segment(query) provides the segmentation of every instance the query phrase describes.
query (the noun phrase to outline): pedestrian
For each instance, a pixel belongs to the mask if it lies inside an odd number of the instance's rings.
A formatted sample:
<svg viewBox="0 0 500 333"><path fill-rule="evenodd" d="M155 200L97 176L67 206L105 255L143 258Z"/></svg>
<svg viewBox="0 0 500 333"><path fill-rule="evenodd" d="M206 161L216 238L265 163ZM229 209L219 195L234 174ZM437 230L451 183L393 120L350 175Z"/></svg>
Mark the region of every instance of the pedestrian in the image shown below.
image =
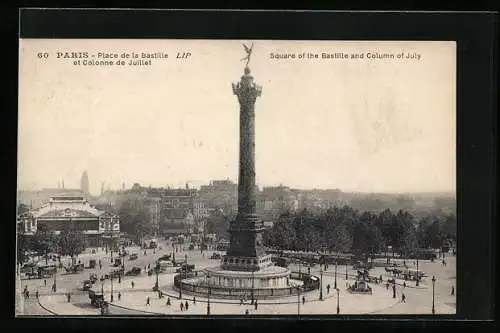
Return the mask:
<svg viewBox="0 0 500 333"><path fill-rule="evenodd" d="M243 298L240 298L240 306L243 305Z"/></svg>
<svg viewBox="0 0 500 333"><path fill-rule="evenodd" d="M258 308L258 304L256 299L254 305L255 306L255 310L259 309Z"/></svg>
<svg viewBox="0 0 500 333"><path fill-rule="evenodd" d="M249 311L247 308L245 311L245 315L249 315Z"/></svg>
<svg viewBox="0 0 500 333"><path fill-rule="evenodd" d="M69 304L71 300L71 295L68 291L67 298Z"/></svg>
<svg viewBox="0 0 500 333"><path fill-rule="evenodd" d="M404 280L403 285L403 287L406 288L406 282Z"/></svg>
<svg viewBox="0 0 500 333"><path fill-rule="evenodd" d="M185 304L185 308L187 312L189 306L188 303L188 302L186 299Z"/></svg>
<svg viewBox="0 0 500 333"><path fill-rule="evenodd" d="M196 299L197 298L193 297L193 305L196 305Z"/></svg>
<svg viewBox="0 0 500 333"><path fill-rule="evenodd" d="M26 298L29 299L29 292L27 289L26 294Z"/></svg>
<svg viewBox="0 0 500 333"><path fill-rule="evenodd" d="M305 296L303 296L302 298L303 306L305 303Z"/></svg>
<svg viewBox="0 0 500 333"><path fill-rule="evenodd" d="M56 283L52 284L52 291L55 292L56 290L56 284L54 284Z"/></svg>
<svg viewBox="0 0 500 333"><path fill-rule="evenodd" d="M451 291L451 295L454 296L455 292L454 286L452 286Z"/></svg>
<svg viewBox="0 0 500 333"><path fill-rule="evenodd" d="M121 298L121 292L119 292L118 295L118 299L120 302Z"/></svg>
<svg viewBox="0 0 500 333"><path fill-rule="evenodd" d="M118 282L121 283L121 275L119 275L118 278Z"/></svg>
<svg viewBox="0 0 500 333"><path fill-rule="evenodd" d="M131 281L131 286L133 289L135 285L134 281Z"/></svg>
<svg viewBox="0 0 500 333"><path fill-rule="evenodd" d="M47 282L45 278L44 281L44 286L47 286Z"/></svg>
<svg viewBox="0 0 500 333"><path fill-rule="evenodd" d="M167 300L166 305L169 306L171 305L170 297L168 297Z"/></svg>
<svg viewBox="0 0 500 333"><path fill-rule="evenodd" d="M330 284L327 284L327 294L329 294L330 288Z"/></svg>
<svg viewBox="0 0 500 333"><path fill-rule="evenodd" d="M37 289L35 295L38 300L39 297L39 293Z"/></svg>
<svg viewBox="0 0 500 333"><path fill-rule="evenodd" d="M180 304L180 308L181 312L182 312L184 308L184 304L181 300Z"/></svg>
<svg viewBox="0 0 500 333"><path fill-rule="evenodd" d="M151 298L147 297L146 304L148 306L150 306L150 299Z"/></svg>
<svg viewBox="0 0 500 333"><path fill-rule="evenodd" d="M406 303L406 297L404 293L402 293L402 303Z"/></svg>

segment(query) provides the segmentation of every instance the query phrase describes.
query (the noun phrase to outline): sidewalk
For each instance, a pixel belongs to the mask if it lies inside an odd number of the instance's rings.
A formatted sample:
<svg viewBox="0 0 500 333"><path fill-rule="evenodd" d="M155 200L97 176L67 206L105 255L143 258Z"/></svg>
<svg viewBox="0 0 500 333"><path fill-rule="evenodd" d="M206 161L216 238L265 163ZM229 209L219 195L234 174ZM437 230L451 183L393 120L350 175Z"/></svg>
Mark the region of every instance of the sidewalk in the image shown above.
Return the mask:
<svg viewBox="0 0 500 333"><path fill-rule="evenodd" d="M68 303L66 297L61 295L56 295L54 296L42 296L39 298L39 302L42 307L43 308L58 315L80 316L84 315L100 315L100 310L91 306L89 301L85 302L81 301Z"/></svg>
<svg viewBox="0 0 500 333"><path fill-rule="evenodd" d="M193 295L183 294L182 304L188 301L189 306L188 310L180 311L181 301L177 299L178 293L170 288L164 291L170 296L171 306L167 306L166 302L169 296L159 299L157 292L131 293L123 293L120 302L116 297L113 304L138 311L145 311L164 314L177 315L206 315L208 303L207 298L196 296L196 304L193 303ZM250 314L295 314L299 311L297 301L297 295L277 300L258 300L258 307L257 311L248 301L241 306L239 300L223 300L210 298L210 314L226 315L231 314L244 314L247 308ZM370 313L374 311L383 311L383 309L393 307L399 301L392 298L392 292L390 293L380 286L374 286L374 295L361 295L351 294L341 288L339 303L342 314L355 314ZM305 304L300 303L300 314L336 314L337 297L336 292L331 291L328 295L325 290L323 294L324 300L319 302L319 290L305 294L306 300ZM146 298L150 297L150 305L146 305ZM327 279L327 283L333 283Z"/></svg>

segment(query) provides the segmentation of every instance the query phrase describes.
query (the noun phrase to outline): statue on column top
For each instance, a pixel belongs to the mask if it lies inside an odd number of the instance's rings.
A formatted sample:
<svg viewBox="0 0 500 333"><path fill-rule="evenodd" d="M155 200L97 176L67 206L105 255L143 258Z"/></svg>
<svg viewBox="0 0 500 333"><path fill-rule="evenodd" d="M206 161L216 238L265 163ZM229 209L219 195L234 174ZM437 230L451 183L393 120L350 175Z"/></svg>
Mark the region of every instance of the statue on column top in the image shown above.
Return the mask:
<svg viewBox="0 0 500 333"><path fill-rule="evenodd" d="M247 45L243 44L242 44L245 50L246 54L246 56L239 61L245 61L246 59L246 63L245 70L247 70L249 62L251 57L253 46L253 41L252 44L249 48Z"/></svg>

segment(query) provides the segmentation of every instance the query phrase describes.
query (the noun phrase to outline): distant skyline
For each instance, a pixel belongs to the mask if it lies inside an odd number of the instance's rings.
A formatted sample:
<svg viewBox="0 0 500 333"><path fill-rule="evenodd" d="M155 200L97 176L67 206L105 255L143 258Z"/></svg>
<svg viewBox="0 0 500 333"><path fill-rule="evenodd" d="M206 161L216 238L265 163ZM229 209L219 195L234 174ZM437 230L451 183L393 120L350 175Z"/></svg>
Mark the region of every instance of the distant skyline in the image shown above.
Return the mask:
<svg viewBox="0 0 500 333"><path fill-rule="evenodd" d="M335 187L331 188L313 188L295 187L280 183L280 184L265 185L257 184L257 186L261 189L265 187L275 187L282 186L299 190L339 190L346 193L382 194L451 194L455 195L455 191L442 190L426 191L413 191L373 192L349 190ZM161 184L157 185L151 184L145 184L139 183L142 187L162 188L181 189L185 188L186 183L172 184ZM20 188L17 190L22 191L40 191L46 189L55 189L59 188L57 183L55 186L40 187ZM227 178L222 179L213 179L198 183L188 183L190 188L200 189L200 186L209 185L211 180L227 180ZM109 184L103 188L106 191L117 191L122 189L122 185L114 184ZM80 186L74 182L69 183L73 186L68 186L65 181L65 185L64 189L75 190L80 190ZM125 182L126 186L125 189L129 191L136 182ZM99 190L93 191L95 192L90 191L91 195L98 195L100 192L100 187ZM236 185L237 181L229 179Z"/></svg>
<svg viewBox="0 0 500 333"><path fill-rule="evenodd" d="M20 40L18 189L56 188L59 181L64 180L66 188L79 188L82 171L88 171L90 193L99 194L102 181L119 190L124 181L128 189L136 182L144 186L184 187L187 181L193 188L208 184L210 180L225 179L237 182L238 158L239 105L231 90L231 83L239 81L244 65L240 60L244 55L241 41L160 40ZM455 42L374 42L254 41L255 45L250 66L256 82L263 86L262 96L256 101L256 164L257 182L260 187L282 185L300 189L339 189L345 192L406 193L427 192L455 192L456 184L455 138L456 60ZM35 56L41 48L52 55L61 50L85 50L89 52L169 52L169 60L157 60L149 67L80 67L52 56L43 63ZM279 60L270 58L270 53L335 52L397 52L401 50L422 53L422 60L401 62L388 60ZM175 53L182 50L192 52L189 60L175 60Z"/></svg>

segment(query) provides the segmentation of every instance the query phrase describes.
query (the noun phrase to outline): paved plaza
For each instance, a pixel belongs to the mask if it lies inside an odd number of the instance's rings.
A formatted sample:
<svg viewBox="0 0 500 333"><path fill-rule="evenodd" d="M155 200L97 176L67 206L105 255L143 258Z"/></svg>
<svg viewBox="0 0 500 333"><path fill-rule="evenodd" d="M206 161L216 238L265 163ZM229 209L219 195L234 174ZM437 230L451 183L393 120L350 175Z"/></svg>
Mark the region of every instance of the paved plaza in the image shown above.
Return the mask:
<svg viewBox="0 0 500 333"><path fill-rule="evenodd" d="M335 277L335 266L331 264L323 274L323 301L319 301L319 290L301 294L300 298L292 296L273 299L257 300L257 309L248 301L241 305L239 300L218 299L210 298L210 313L214 315L244 315L247 309L249 315L291 315L336 314L337 302L341 314L432 314L432 276L436 275L435 292L435 306L436 314L455 314L455 296L451 296L451 289L455 284L455 257L451 256L446 257L447 266L443 265L438 261L419 261L419 268L428 275L417 288L414 281L406 281L406 288L403 280L397 280L397 297L393 298L391 286L388 290L385 284L370 284L373 289L373 295L359 295L349 293L346 289L347 285L354 283L355 270L347 266L349 279L345 278L346 266L337 266L337 286L339 290L339 300L334 289ZM110 315L154 315L207 315L207 298L198 296L193 303L193 296L183 292L182 303L188 302L188 309L181 310L178 290L173 287L174 268L170 268L167 272L159 275L159 284L165 296L160 300L157 293L152 291L156 278L154 274L150 276L142 272L140 276L123 278L119 284L117 279L113 280L113 289L114 299L110 307ZM100 315L100 309L91 306L88 293L80 290L83 280L87 280L90 273L95 273L100 276L114 269L109 254L99 253L92 255L83 255L78 258L85 263L90 259L100 259L103 263L102 269L89 270L76 274L57 274L57 293L51 292L52 279L48 280L46 287L43 279L21 280L21 288L27 287L31 294L29 299L24 301L24 315ZM162 243L162 250L155 251L147 250L147 254L137 248L129 248L129 252L136 252L140 255L136 261L124 262L127 270L134 266L143 268L149 264L153 266L156 259L172 250L171 246ZM219 260L208 259L212 252L182 251L175 254L178 260L183 260L187 254L189 263L196 265L196 270L219 265ZM104 283L98 282L93 286L97 290L104 289L106 301L110 301L111 281L106 279ZM383 268L377 267L370 271L371 275L377 276L382 275L384 282L389 277ZM311 267L311 273L320 277L320 266ZM66 292L71 292L71 301L67 300ZM401 301L402 292L406 297L406 303ZM406 261L410 269L415 262ZM291 266L292 271L298 271L298 267ZM34 295L38 289L39 301ZM170 306L166 305L168 297L171 302ZM150 304L146 306L146 301L149 296ZM302 272L306 272L307 268L301 267ZM331 287L328 294L326 285ZM117 293L122 294L119 301Z"/></svg>

